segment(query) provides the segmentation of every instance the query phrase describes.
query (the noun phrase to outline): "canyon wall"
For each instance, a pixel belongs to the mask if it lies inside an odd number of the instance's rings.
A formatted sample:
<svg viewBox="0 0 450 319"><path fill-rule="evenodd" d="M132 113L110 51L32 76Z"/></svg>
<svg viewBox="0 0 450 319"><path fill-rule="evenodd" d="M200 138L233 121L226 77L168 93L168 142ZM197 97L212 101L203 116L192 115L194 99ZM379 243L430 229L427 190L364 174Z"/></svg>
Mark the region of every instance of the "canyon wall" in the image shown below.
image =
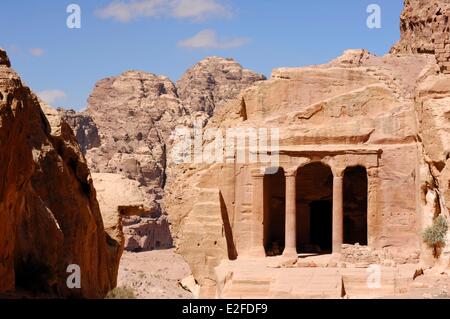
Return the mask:
<svg viewBox="0 0 450 319"><path fill-rule="evenodd" d="M20 78L10 67L10 63L5 52L0 49L0 163L0 230L2 234L0 242L0 293L34 294L65 297L103 298L110 289L115 288L119 262L123 245L115 240L105 231L91 176L86 162L70 126L59 116L57 112L38 100L28 87L23 85ZM79 266L81 273L81 288L69 288L66 281L74 270L67 271L70 264Z"/></svg>
<svg viewBox="0 0 450 319"><path fill-rule="evenodd" d="M416 110L419 127L418 137L421 142L421 149L424 163L429 169L424 169L427 173L427 183L423 187L423 198L427 203L423 217L424 227L432 224L432 219L441 213L448 216L450 206L449 201L450 197L448 186L449 174L448 152L447 148L449 123L446 106L448 97L448 74L450 74L450 3L445 0L428 1L424 0L404 0L404 9L400 18L400 24L401 40L390 49L392 54L411 54L428 55L434 57L436 65L432 72L422 74L418 81L419 83L415 95ZM442 255L441 263L445 265L450 259L450 250L447 245ZM433 259L428 255L429 260Z"/></svg>

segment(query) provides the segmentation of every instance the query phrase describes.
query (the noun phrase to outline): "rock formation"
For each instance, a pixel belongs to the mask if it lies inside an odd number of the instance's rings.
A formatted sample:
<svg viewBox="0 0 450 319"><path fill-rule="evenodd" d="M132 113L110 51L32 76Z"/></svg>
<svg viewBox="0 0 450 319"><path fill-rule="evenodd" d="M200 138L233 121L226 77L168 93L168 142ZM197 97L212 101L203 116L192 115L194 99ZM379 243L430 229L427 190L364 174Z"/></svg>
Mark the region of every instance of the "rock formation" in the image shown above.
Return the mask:
<svg viewBox="0 0 450 319"><path fill-rule="evenodd" d="M111 227L110 233L117 231L116 225L124 225L124 235L121 231L113 238L120 242L125 242L125 246L128 250L133 251L150 250L164 248L165 243L171 243L170 232L167 231L169 227L167 219L155 217L148 214L151 204L145 191L145 187L140 186L139 182L126 178L119 174L94 173L93 178L96 189L101 211L103 216L109 216L113 220L106 220L104 217L105 228Z"/></svg>
<svg viewBox="0 0 450 319"><path fill-rule="evenodd" d="M98 82L89 99L87 113L92 117L99 130L101 147L87 149L87 156L92 172L120 173L129 179L137 181L144 187L150 202L149 213L160 215L161 211L159 203L165 183L165 148L164 139L170 134L173 123L187 113L178 100L175 87L169 79L144 72L129 71L116 78L109 78Z"/></svg>
<svg viewBox="0 0 450 319"><path fill-rule="evenodd" d="M241 90L247 87L255 82L265 80L264 76L244 68L232 59L226 59L218 57L208 57L195 65L185 73L177 83L178 94L184 105L191 113L197 111L206 112L210 117L214 112L215 108L225 103L239 94Z"/></svg>
<svg viewBox="0 0 450 319"><path fill-rule="evenodd" d="M447 103L449 95L448 90L450 67L450 2L443 0L434 1L412 0L405 0L405 4L401 19L401 40L391 49L391 53L402 54L411 54L434 55L437 64L432 71L423 73L419 78L415 96L416 109L419 126L419 132L418 137L421 142L420 147L424 163L428 169L421 170L422 176L427 181L423 186L423 200L426 204L423 209L422 221L423 227L430 226L434 217L441 213L448 215L450 195L448 185L449 176L447 171L450 169L447 154L448 134ZM450 249L447 245L441 259L441 263L447 265L450 259ZM424 254L431 258L428 251L424 248Z"/></svg>
<svg viewBox="0 0 450 319"><path fill-rule="evenodd" d="M72 128L83 153L84 155L88 149L94 148L100 146L100 139L98 129L91 116L83 113L78 113L72 110L57 109L63 115L64 119Z"/></svg>
<svg viewBox="0 0 450 319"><path fill-rule="evenodd" d="M242 128L246 130L279 129L279 163L241 161L235 157L213 163L175 165L166 190L165 204L174 226L178 249L189 263L203 296L233 297L254 296L310 296L304 291L290 294L288 281L282 285L281 273L269 272L256 274L252 269L265 268L266 257L283 254L286 258L295 254L326 251L341 253L341 261L350 267L367 267L372 260L392 268L399 264L440 263L448 267L450 255L448 245L438 260L429 260L429 248L422 241L421 233L437 215L442 214L449 220L448 132L447 104L449 80L437 50L428 50L431 36L436 30L422 37L410 34L411 30L423 30L404 20L420 12L409 8L420 1L406 1L405 12L402 16L402 39L393 49L393 53L379 58L364 50L349 50L328 64L299 68L276 68L267 81L258 82L241 92L239 96L215 111L203 131L220 129L220 134L202 141L205 150L227 134L228 128ZM330 229L320 236L314 228L314 211L327 211L331 214L321 217L321 229ZM339 283L352 287L354 277L333 273ZM279 263L276 267L284 267L296 262L296 258ZM338 265L338 260L324 265ZM253 151L248 147L244 150L249 154ZM269 140L265 149L271 150Z"/></svg>
<svg viewBox="0 0 450 319"><path fill-rule="evenodd" d="M401 40L392 48L391 53L402 53L409 54L414 53L435 55L439 66L442 72L450 74L450 2L443 0L434 1L422 0L404 0L405 5L404 10L401 16Z"/></svg>
<svg viewBox="0 0 450 319"><path fill-rule="evenodd" d="M227 128L279 128L281 154L279 165L286 171L315 161L330 166L336 176L343 176L345 168L362 165L369 176L379 176L369 180L367 221L369 246L376 249L391 247L390 254L399 248L407 261L416 256L420 245L420 222L416 216L422 207L410 198L421 199L421 192L412 174L421 166L414 100L418 80L429 74L433 74L436 66L432 56L393 56L377 57L363 50L351 50L329 64L302 68L282 68L274 70L269 80L260 82L244 90L239 98L226 104L213 115L205 129L219 128L224 136ZM195 165L177 165L167 188L166 206L178 232L177 247L190 264L196 279L202 287L204 296L214 296L217 277L214 269L224 260L253 255L255 250L273 254L267 235L278 239L284 247L284 231L279 224L262 221L267 228L259 230L255 220L259 204L281 201L279 209L264 205L264 217L272 209L283 216L288 194L283 194L284 174L264 179L264 191L255 196L256 179L254 171L261 163L240 163L235 161L231 164L222 163ZM298 178L298 183L311 183L304 190L298 189L297 203L333 200L332 189L320 191L313 183L315 178L308 177L305 167L305 175ZM300 251L311 244L307 227L297 230ZM345 217L357 224L357 219L346 209ZM254 246L255 237L260 239L259 248ZM214 143L214 139L205 141L205 147ZM306 209L297 206L297 215ZM316 168L316 179L320 179L320 171ZM376 197L386 199L377 202ZM266 198L254 197L265 194ZM317 193L309 193L315 188ZM300 223L307 224L304 219Z"/></svg>
<svg viewBox="0 0 450 319"><path fill-rule="evenodd" d="M0 49L0 160L2 164L0 168L0 230L2 234L0 241L0 293L15 292L20 295L29 293L46 294L50 296L100 298L116 285L119 258L122 252L122 246L105 231L91 176L86 162L70 127L59 115L57 111L50 108L43 103L26 87L22 83L19 77L10 67L10 63L5 52ZM71 272L67 273L68 265L78 265L81 271L81 288L69 288L66 282Z"/></svg>
<svg viewBox="0 0 450 319"><path fill-rule="evenodd" d="M449 268L450 250L448 244L436 260L422 240L422 232L439 214L449 220L450 198L449 128L450 78L449 10L447 1L406 0L401 20L401 39L386 56L378 57L365 50L351 50L327 64L297 68L276 68L268 80L244 69L230 60L208 58L190 69L175 86L166 78L141 72L128 72L99 82L90 98L86 115L92 117L99 130L101 146L86 149L90 167L96 172L120 174L136 184L114 176L114 183L122 183L136 194L142 191L149 203L148 209L141 205L127 223L133 224L126 240L132 250L156 245L141 225L151 214L155 223L168 214L177 249L189 263L202 297L339 297L369 293L366 287L359 286L369 264L375 262L385 266L383 278L384 294L402 294L408 289L408 274L398 274L397 264L410 271L418 264ZM195 128L200 129L202 150L225 152L215 155L216 162L174 162L174 152L182 150L183 155L191 155ZM224 141L239 128L245 133L229 140L244 138L240 146L230 151ZM119 197L110 211L134 211L136 205ZM184 148L171 133L178 127L189 131ZM286 268L321 268L317 271L293 272L298 277L287 275ZM317 259L298 258L298 254L331 253ZM263 134L275 134L273 139L252 147L249 142L270 136ZM302 285L305 274L318 278L318 282ZM90 129L81 129L81 135L88 135ZM245 151L243 162L236 154ZM197 119L201 121L200 127L193 128Z"/></svg>
<svg viewBox="0 0 450 319"><path fill-rule="evenodd" d="M175 86L167 77L136 71L125 72L121 76L104 79L97 83L88 101L87 111L79 112L59 110L76 133L78 141L85 152L91 171L97 173L119 174L129 181L118 178L110 178L109 186L115 189L116 194L125 184L142 194L142 208L137 215L127 213L124 221L125 249L134 251L173 246L167 216L161 206L168 173L167 166L167 150L170 146L173 130L178 125L192 127L195 120L205 123L216 106L220 106L237 95L241 89L265 77L245 69L231 59L212 57L202 61L189 70ZM100 206L109 206L100 198Z"/></svg>

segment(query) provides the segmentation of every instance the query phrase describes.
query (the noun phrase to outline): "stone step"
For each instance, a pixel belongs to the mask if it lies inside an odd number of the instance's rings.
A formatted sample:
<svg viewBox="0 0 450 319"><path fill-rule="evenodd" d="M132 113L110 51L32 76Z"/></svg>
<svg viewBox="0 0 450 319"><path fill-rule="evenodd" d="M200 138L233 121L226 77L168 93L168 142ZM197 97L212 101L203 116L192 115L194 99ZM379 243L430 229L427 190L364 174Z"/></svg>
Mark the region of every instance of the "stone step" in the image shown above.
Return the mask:
<svg viewBox="0 0 450 319"><path fill-rule="evenodd" d="M193 222L191 221L185 224L186 229L190 228L190 230L186 230L185 233L198 233L200 232L214 234L222 234L223 230L223 229L222 225L206 223L207 224L200 222L197 221Z"/></svg>
<svg viewBox="0 0 450 319"><path fill-rule="evenodd" d="M268 268L268 261L251 262L247 260L239 260L229 264L229 270L232 275L223 287L221 296L228 298L327 298L339 299L343 297L350 298L378 298L403 294L408 288L408 279L406 275L400 276L398 268L386 267L381 267L380 287L369 287L368 282L369 276L373 273L366 268L326 268L322 267L310 268Z"/></svg>
<svg viewBox="0 0 450 319"><path fill-rule="evenodd" d="M269 298L268 293L270 289L270 280L261 280L257 278L241 278L239 279L234 279L229 283L226 286L223 293L224 298L248 298L252 299L257 298Z"/></svg>
<svg viewBox="0 0 450 319"><path fill-rule="evenodd" d="M217 218L216 216L212 215L204 215L198 216L199 215L195 216L196 221L200 222L203 224L213 224L222 223L222 222L221 218Z"/></svg>
<svg viewBox="0 0 450 319"><path fill-rule="evenodd" d="M197 218L193 220L189 220L186 224L191 226L192 227L208 227L206 228L213 227L218 227L222 228L222 224L221 221L214 220L205 218Z"/></svg>
<svg viewBox="0 0 450 319"><path fill-rule="evenodd" d="M218 189L212 189L202 188L199 194L198 201L199 202L207 202L211 201L215 203L220 201L220 197L219 195L220 193Z"/></svg>
<svg viewBox="0 0 450 319"><path fill-rule="evenodd" d="M205 214L207 215L211 213L209 212L221 212L221 208L219 203L215 202L199 202L194 205L193 210L194 213L197 214L201 215Z"/></svg>
<svg viewBox="0 0 450 319"><path fill-rule="evenodd" d="M397 279L397 273L395 270L385 269L381 271L379 287L370 286L368 280L371 273L366 271L368 269L354 269L352 270L346 270L342 277L344 287L347 297L352 298L373 298L377 297L394 295L396 293Z"/></svg>
<svg viewBox="0 0 450 319"><path fill-rule="evenodd" d="M244 278L240 277L242 278L233 278L233 284L238 285L243 285L262 286L268 286L271 284L271 280L269 279L261 279L254 277L256 278Z"/></svg>

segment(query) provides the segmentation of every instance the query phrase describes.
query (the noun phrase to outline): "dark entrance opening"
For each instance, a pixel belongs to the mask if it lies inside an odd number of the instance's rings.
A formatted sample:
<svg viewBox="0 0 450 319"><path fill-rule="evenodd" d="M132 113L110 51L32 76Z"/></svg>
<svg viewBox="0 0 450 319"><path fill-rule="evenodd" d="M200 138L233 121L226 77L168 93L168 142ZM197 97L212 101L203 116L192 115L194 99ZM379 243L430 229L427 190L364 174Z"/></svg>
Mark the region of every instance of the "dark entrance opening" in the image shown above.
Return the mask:
<svg viewBox="0 0 450 319"><path fill-rule="evenodd" d="M311 244L316 245L320 248L321 252L324 253L331 252L332 248L332 201L314 201L310 203L310 224Z"/></svg>
<svg viewBox="0 0 450 319"><path fill-rule="evenodd" d="M300 168L297 175L297 250L300 254L321 253L326 253L330 251L332 246L332 207L333 185L333 175L329 166L319 162L315 162Z"/></svg>
<svg viewBox="0 0 450 319"><path fill-rule="evenodd" d="M368 245L367 224L367 213L368 191L368 180L366 168L360 166L346 168L344 175L344 243L350 244Z"/></svg>
<svg viewBox="0 0 450 319"><path fill-rule="evenodd" d="M283 253L285 245L285 209L286 205L285 194L285 173L283 169L279 168L277 174L269 174L264 177L264 245L267 256L277 256Z"/></svg>

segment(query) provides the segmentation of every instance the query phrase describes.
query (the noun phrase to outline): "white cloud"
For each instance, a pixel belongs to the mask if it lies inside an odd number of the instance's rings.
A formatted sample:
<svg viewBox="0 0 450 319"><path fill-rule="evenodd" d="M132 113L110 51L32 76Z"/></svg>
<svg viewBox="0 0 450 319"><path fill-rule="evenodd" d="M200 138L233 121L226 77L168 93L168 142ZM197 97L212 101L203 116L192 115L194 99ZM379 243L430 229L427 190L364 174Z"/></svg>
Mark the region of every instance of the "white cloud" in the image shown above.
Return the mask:
<svg viewBox="0 0 450 319"><path fill-rule="evenodd" d="M232 15L230 9L221 4L215 0L174 0L172 6L172 10L171 15L178 18L192 18L198 20L203 20L207 18L216 17L228 17Z"/></svg>
<svg viewBox="0 0 450 319"><path fill-rule="evenodd" d="M231 11L216 0L130 0L126 1L122 0L115 0L106 6L96 11L96 15L104 19L112 19L121 22L128 22L138 18L155 17L166 16L164 17L185 18L199 20L203 20L214 17L226 17L231 16Z"/></svg>
<svg viewBox="0 0 450 319"><path fill-rule="evenodd" d="M220 39L217 35L215 31L210 29L206 29L201 31L195 35L191 38L183 40L177 43L179 46L192 49L228 49L240 47L248 43L248 38L238 38Z"/></svg>
<svg viewBox="0 0 450 319"><path fill-rule="evenodd" d="M44 49L40 48L33 48L31 49L30 50L30 54L36 57L40 57L44 55L45 53Z"/></svg>
<svg viewBox="0 0 450 319"><path fill-rule="evenodd" d="M45 90L43 91L37 93L37 94L42 100L51 105L56 102L62 100L64 100L67 96L65 92L61 90Z"/></svg>
<svg viewBox="0 0 450 319"><path fill-rule="evenodd" d="M111 18L118 21L123 22L127 22L133 19L141 17L152 17L160 15L164 8L166 0L144 0L138 1L135 0L126 2L122 1L115 1L111 3L105 7L97 11L96 14L100 17L106 19Z"/></svg>

